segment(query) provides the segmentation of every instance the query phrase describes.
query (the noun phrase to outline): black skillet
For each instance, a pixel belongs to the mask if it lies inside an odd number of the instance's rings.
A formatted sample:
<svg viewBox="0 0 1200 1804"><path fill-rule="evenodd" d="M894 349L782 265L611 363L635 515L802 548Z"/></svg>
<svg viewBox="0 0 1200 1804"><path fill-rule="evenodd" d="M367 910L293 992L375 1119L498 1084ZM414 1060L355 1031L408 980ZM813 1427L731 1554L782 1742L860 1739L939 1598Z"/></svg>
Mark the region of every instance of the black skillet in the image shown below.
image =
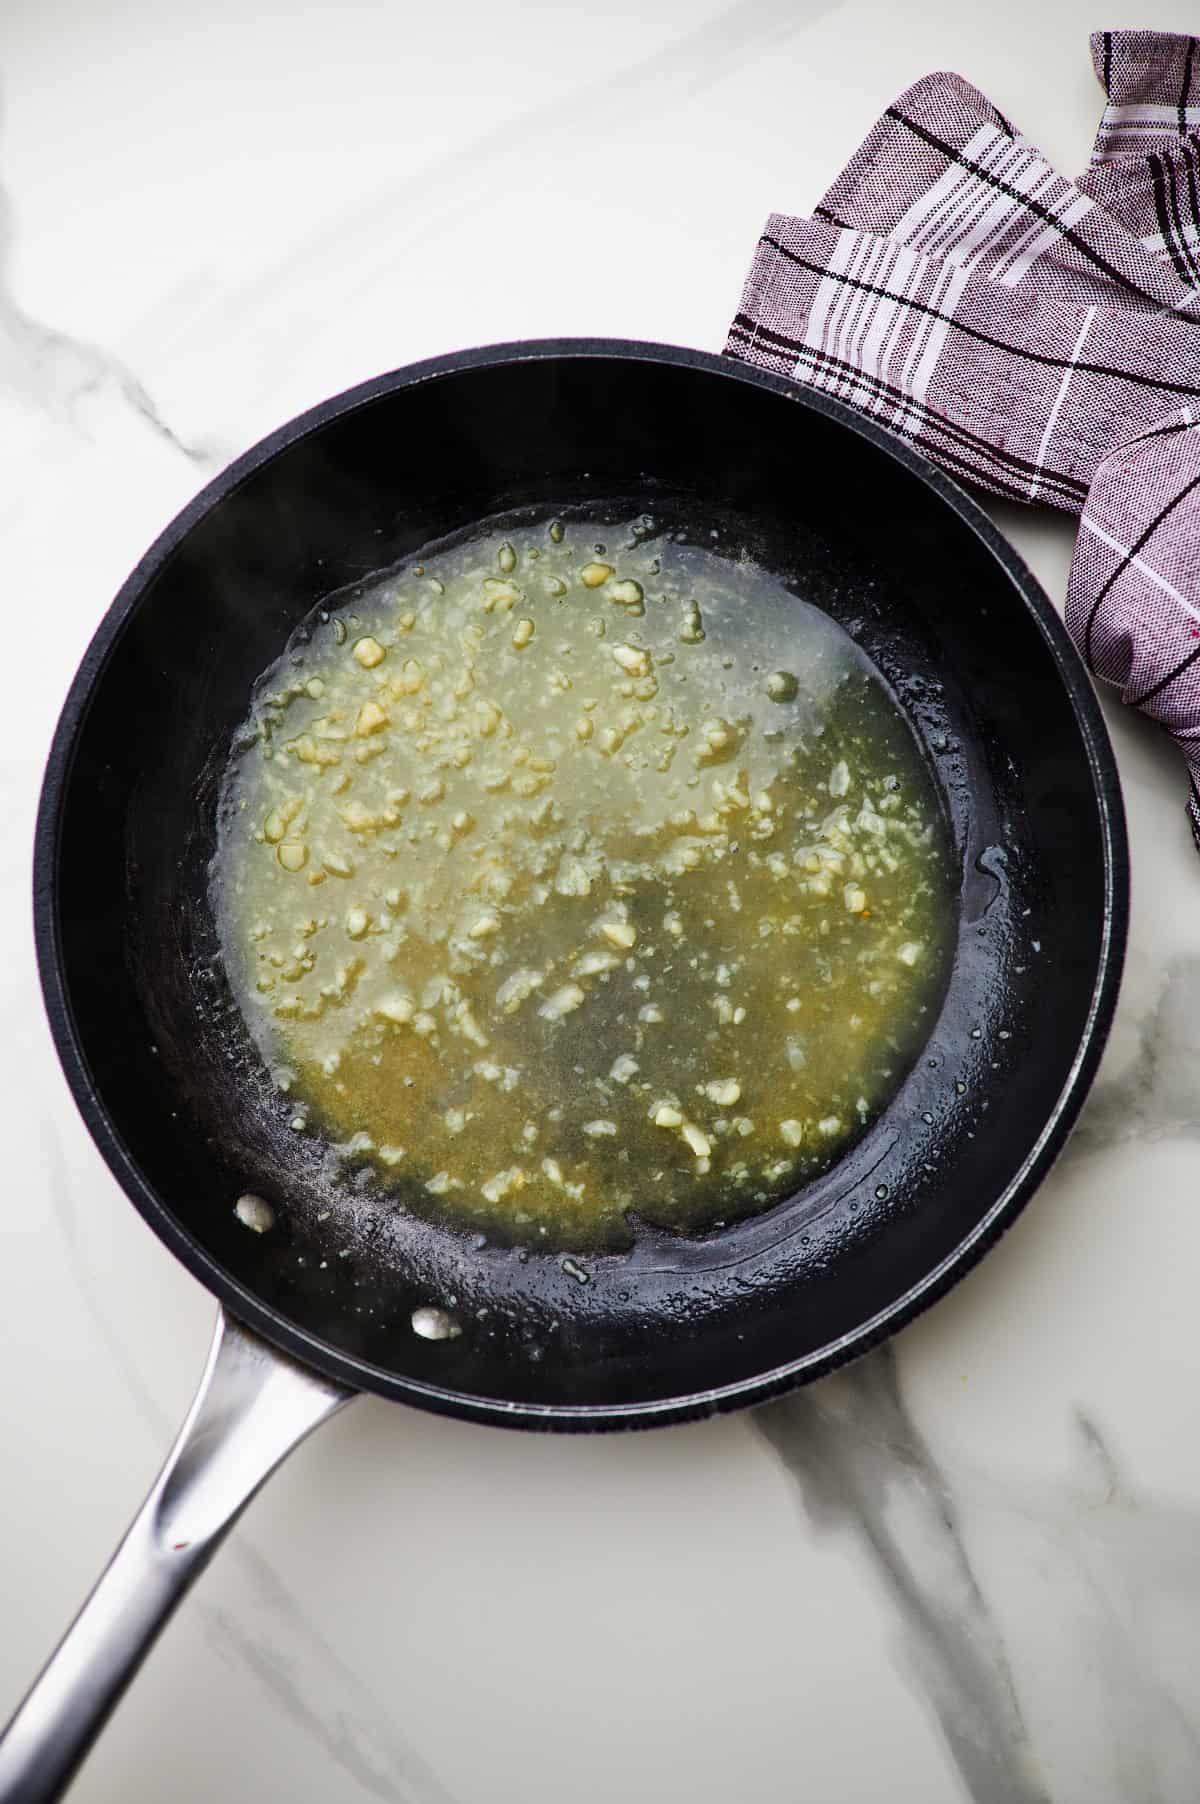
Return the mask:
<svg viewBox="0 0 1200 1804"><path fill-rule="evenodd" d="M314 409L243 456L172 522L129 579L100 626L69 694L49 757L36 843L37 950L53 1035L78 1105L108 1164L152 1228L228 1310L195 1408L145 1510L0 1745L0 1796L11 1802L58 1796L169 1611L263 1477L309 1428L359 1389L468 1419L530 1428L588 1430L670 1423L755 1402L824 1373L880 1341L946 1291L1010 1225L1060 1148L1093 1075L1116 1000L1127 916L1126 844L1116 771L1097 702L1063 628L1034 579L969 498L870 418L746 366L700 353L637 343L554 340L457 354L380 378ZM568 1260L473 1241L374 1203L353 1173L332 1179L267 1082L224 983L205 895L218 779L253 683L318 599L490 515L617 519L649 508L661 525L746 551L845 625L895 691L938 779L962 877L956 954L939 1018L892 1103L830 1172L764 1215L693 1239L642 1229L630 1254ZM247 1190L274 1205L276 1226L259 1236L240 1223L232 1205ZM435 1341L413 1331L415 1309L447 1306L463 1332Z"/></svg>

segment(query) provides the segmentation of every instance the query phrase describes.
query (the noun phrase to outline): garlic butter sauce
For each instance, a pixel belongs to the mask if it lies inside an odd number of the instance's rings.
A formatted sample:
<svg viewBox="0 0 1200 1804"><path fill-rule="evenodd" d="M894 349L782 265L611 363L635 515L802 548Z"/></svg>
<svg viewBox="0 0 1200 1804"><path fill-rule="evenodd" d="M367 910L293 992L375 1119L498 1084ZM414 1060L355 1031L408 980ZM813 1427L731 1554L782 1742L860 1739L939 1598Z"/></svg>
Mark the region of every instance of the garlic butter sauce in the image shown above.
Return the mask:
<svg viewBox="0 0 1200 1804"><path fill-rule="evenodd" d="M751 563L658 531L648 519L602 527L552 522L480 535L383 578L339 607L336 597L261 681L226 776L212 886L226 970L251 1031L294 1106L293 1125L374 1166L378 1186L412 1209L534 1247L598 1247L628 1240L627 1211L667 1227L697 1229L765 1208L827 1166L889 1099L929 1031L945 977L953 915L948 844L937 793L899 708L846 632Z"/></svg>

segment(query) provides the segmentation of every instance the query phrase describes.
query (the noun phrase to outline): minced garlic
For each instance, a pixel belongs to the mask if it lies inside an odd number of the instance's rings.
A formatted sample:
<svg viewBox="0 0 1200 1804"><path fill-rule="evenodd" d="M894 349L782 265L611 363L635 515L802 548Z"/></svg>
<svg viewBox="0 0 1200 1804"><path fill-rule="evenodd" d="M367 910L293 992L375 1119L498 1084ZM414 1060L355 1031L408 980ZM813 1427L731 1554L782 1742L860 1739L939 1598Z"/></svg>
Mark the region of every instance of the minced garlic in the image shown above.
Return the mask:
<svg viewBox="0 0 1200 1804"><path fill-rule="evenodd" d="M948 894L937 802L906 725L841 630L742 558L661 531L520 523L397 571L323 613L263 679L243 751L230 762L215 883L222 942L233 988L271 1064L289 1068L296 1132L322 1132L412 1206L540 1246L592 1245L625 1233L625 1211L686 1228L760 1208L823 1167L887 1098L922 1032L921 1013L944 970Z"/></svg>

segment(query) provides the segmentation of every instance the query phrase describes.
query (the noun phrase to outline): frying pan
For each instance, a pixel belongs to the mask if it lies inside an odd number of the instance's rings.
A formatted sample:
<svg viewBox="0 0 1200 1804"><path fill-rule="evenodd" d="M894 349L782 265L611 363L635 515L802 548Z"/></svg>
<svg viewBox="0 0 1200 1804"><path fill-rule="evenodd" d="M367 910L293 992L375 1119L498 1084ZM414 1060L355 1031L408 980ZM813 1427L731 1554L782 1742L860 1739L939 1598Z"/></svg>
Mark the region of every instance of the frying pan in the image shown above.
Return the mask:
<svg viewBox="0 0 1200 1804"><path fill-rule="evenodd" d="M0 1793L10 1804L59 1796L155 1634L264 1477L306 1432L360 1389L474 1421L561 1431L665 1424L753 1403L826 1372L883 1339L946 1291L1010 1225L1061 1146L1093 1075L1115 1003L1127 920L1127 856L1117 775L1096 698L1055 614L1031 575L970 499L873 420L744 365L693 351L618 341L547 341L460 353L382 377L312 410L240 458L168 526L112 603L72 685L50 753L37 832L35 890L38 955L51 1028L78 1107L112 1171L155 1232L222 1303L221 1323L198 1398L145 1508L0 1744ZM206 896L219 778L253 683L318 600L482 519L614 521L650 509L661 527L749 554L850 631L897 697L936 778L959 871L958 936L945 994L924 1046L884 1112L830 1171L758 1217L686 1237L638 1224L631 1251L572 1259L474 1240L372 1196L366 1172L330 1167L269 1082L226 987ZM438 1341L414 1332L414 1313L432 1304L451 1312L462 1333ZM272 1203L272 1230L250 1233L232 1206L248 1190Z"/></svg>

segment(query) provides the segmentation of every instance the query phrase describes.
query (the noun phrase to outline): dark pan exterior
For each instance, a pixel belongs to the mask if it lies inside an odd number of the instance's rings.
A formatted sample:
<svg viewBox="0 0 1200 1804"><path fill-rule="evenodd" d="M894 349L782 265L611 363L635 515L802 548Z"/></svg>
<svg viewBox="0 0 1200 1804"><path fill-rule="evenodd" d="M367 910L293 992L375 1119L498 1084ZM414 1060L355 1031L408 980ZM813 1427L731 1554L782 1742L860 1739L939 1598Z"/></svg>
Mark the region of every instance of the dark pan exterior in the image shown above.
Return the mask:
<svg viewBox="0 0 1200 1804"><path fill-rule="evenodd" d="M38 954L51 1025L73 1094L109 1166L154 1230L204 1284L269 1340L345 1383L474 1420L563 1429L651 1425L751 1403L823 1373L885 1338L949 1288L1012 1222L1059 1150L1093 1075L1116 1000L1126 927L1127 856L1118 782L1099 707L1063 628L1034 579L967 496L874 422L781 380L706 354L637 343L552 340L459 354L390 374L316 408L241 457L167 528L114 600L73 683L51 750L38 824L35 877ZM759 1218L695 1239L644 1231L631 1254L572 1261L474 1242L402 1211L372 1207L365 1173L332 1176L311 1137L288 1132L286 1104L271 1092L224 984L205 896L218 778L252 683L317 599L487 515L551 509L589 519L620 516L622 505L746 549L847 625L895 689L939 779L961 869L961 918L953 976L927 1046L884 1115L827 1175ZM430 1344L410 1331L414 1306L448 1303L465 1328L459 1340ZM273 1200L279 1224L260 1237L237 1224L231 1204L247 1188Z"/></svg>

